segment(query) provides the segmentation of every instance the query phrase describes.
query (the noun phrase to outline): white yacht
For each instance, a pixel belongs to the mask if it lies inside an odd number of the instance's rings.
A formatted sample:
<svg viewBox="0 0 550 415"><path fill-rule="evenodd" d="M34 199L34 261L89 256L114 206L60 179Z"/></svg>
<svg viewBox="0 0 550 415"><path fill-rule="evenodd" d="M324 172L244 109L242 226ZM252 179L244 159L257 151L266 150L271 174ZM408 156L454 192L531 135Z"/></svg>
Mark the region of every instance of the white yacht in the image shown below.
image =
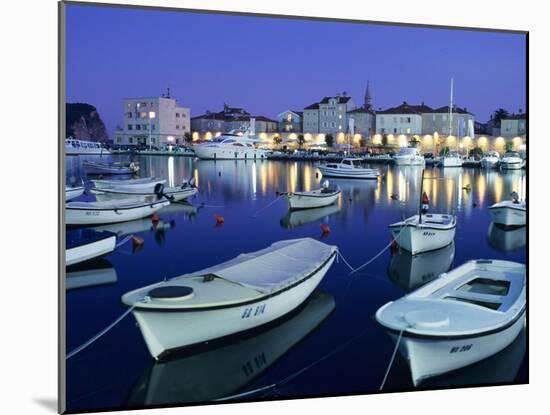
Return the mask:
<svg viewBox="0 0 550 415"><path fill-rule="evenodd" d="M102 146L101 143L74 139L75 138L70 137L65 140L65 151L66 155L77 155L81 154L90 155L94 155L111 154L111 151Z"/></svg>
<svg viewBox="0 0 550 415"><path fill-rule="evenodd" d="M500 161L500 166L502 170L520 170L523 166L523 160L520 155L516 152L506 152Z"/></svg>
<svg viewBox="0 0 550 415"><path fill-rule="evenodd" d="M419 150L415 148L411 148L403 147L399 151L393 158L396 165L411 166L422 166L426 163L424 157L420 154Z"/></svg>
<svg viewBox="0 0 550 415"><path fill-rule="evenodd" d="M462 167L463 163L463 160L457 152L455 152L451 151L445 155L440 158L439 166L442 167Z"/></svg>
<svg viewBox="0 0 550 415"><path fill-rule="evenodd" d="M219 160L256 159L262 159L266 158L270 151L255 147L261 141L255 138L255 120L253 117L250 122L250 128L243 132L233 130L227 133L224 133L212 141L197 144L193 146L196 156L201 159Z"/></svg>
<svg viewBox="0 0 550 415"><path fill-rule="evenodd" d="M496 168L498 165L500 161L500 156L498 152L494 151L490 151L486 153L482 156L481 163L481 167L484 168Z"/></svg>

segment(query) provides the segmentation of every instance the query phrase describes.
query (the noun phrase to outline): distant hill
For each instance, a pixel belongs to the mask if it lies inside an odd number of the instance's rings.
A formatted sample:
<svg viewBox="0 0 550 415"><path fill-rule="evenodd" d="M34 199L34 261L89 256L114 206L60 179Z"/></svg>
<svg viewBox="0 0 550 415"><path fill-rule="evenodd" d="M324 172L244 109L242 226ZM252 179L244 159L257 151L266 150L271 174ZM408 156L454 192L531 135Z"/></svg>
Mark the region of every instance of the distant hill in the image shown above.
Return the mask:
<svg viewBox="0 0 550 415"><path fill-rule="evenodd" d="M82 103L66 103L66 136L82 140L106 142L109 139L106 128L96 108L90 104Z"/></svg>

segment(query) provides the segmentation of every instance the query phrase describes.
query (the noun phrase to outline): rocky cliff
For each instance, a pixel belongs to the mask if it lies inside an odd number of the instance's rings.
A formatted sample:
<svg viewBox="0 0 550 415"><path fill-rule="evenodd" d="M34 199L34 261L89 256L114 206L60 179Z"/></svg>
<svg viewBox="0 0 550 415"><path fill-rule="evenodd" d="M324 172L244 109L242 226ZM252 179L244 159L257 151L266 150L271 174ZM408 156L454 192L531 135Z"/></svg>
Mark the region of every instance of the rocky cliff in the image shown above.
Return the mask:
<svg viewBox="0 0 550 415"><path fill-rule="evenodd" d="M66 103L66 135L67 137L71 136L77 139L91 141L97 141L104 142L108 140L108 136L106 128L99 114L94 106L84 103Z"/></svg>

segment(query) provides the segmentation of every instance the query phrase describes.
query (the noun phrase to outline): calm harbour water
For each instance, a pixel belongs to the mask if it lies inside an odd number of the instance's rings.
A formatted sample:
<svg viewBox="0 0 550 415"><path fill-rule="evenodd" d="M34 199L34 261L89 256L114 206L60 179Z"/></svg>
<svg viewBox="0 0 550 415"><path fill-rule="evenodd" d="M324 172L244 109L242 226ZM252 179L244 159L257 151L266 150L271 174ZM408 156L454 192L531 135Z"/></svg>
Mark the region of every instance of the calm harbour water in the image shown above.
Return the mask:
<svg viewBox="0 0 550 415"><path fill-rule="evenodd" d="M432 211L454 213L459 217L454 245L412 258L408 253L387 250L371 264L352 277L343 262L333 265L315 293L302 307L277 324L250 333L238 339L197 350L162 363L155 363L149 354L133 317L129 316L96 343L67 361L67 408L72 411L130 406L163 405L219 399L275 384L276 386L239 399L254 399L378 392L395 344L374 321L373 315L380 306L403 295L439 274L474 258L504 259L526 263L526 228L506 232L491 224L488 207L517 191L523 200L526 190L525 171L500 172L477 169L427 169L425 174L424 189L430 198ZM67 350L71 351L100 331L125 311L119 300L127 291L228 260L242 253L259 250L278 240L305 237L321 238L320 223L327 223L332 231L322 241L338 246L352 266L359 266L382 250L390 241L389 224L417 213L421 168L374 165L386 175L378 181L330 179L343 190L338 203L332 207L289 213L284 199L276 200L278 191L310 190L319 187L321 177L310 162L240 161L207 161L184 157L140 156L141 177L162 176L168 179L167 185L177 185L184 179L195 177L200 192L188 205L174 204L158 212L161 220L156 229L149 218L132 222L101 226L122 235L140 235L146 243L135 253L129 243L99 261L69 271L67 278ZM526 382L525 337L523 332L514 343L496 356L452 374L431 380L427 387ZM407 363L398 353L383 390L413 390ZM95 157L67 156L67 176L86 179L81 162ZM215 226L214 214L224 215L224 226ZM472 191L462 190L469 184Z"/></svg>

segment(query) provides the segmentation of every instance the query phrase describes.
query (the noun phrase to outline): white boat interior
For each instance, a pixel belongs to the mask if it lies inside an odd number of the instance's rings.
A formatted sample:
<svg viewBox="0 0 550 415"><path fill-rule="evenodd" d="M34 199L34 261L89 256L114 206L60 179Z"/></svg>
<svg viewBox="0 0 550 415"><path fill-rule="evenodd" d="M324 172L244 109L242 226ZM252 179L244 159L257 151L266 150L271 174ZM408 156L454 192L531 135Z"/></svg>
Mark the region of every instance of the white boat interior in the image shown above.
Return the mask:
<svg viewBox="0 0 550 415"><path fill-rule="evenodd" d="M514 262L495 260L474 260L468 262L404 297L394 302L389 302L378 310L376 317L379 323L393 330L403 330L408 333L433 337L478 335L493 330L497 330L509 322L512 317L524 311L525 301L525 266Z"/></svg>
<svg viewBox="0 0 550 415"><path fill-rule="evenodd" d="M269 247L256 252L243 254L233 259L218 265L135 290L124 295L121 300L128 305L136 305L140 309L173 310L196 309L236 305L244 302L253 301L290 287L307 278L317 270L336 253L337 247L325 244L311 238L305 238L275 242Z"/></svg>
<svg viewBox="0 0 550 415"><path fill-rule="evenodd" d="M422 214L422 218L419 223L420 217L419 215L414 215L404 220L390 225L390 227L415 226L420 226L425 225L429 227L432 227L444 229L455 226L456 224L456 217L452 215L444 214L434 214L429 213L425 214Z"/></svg>

